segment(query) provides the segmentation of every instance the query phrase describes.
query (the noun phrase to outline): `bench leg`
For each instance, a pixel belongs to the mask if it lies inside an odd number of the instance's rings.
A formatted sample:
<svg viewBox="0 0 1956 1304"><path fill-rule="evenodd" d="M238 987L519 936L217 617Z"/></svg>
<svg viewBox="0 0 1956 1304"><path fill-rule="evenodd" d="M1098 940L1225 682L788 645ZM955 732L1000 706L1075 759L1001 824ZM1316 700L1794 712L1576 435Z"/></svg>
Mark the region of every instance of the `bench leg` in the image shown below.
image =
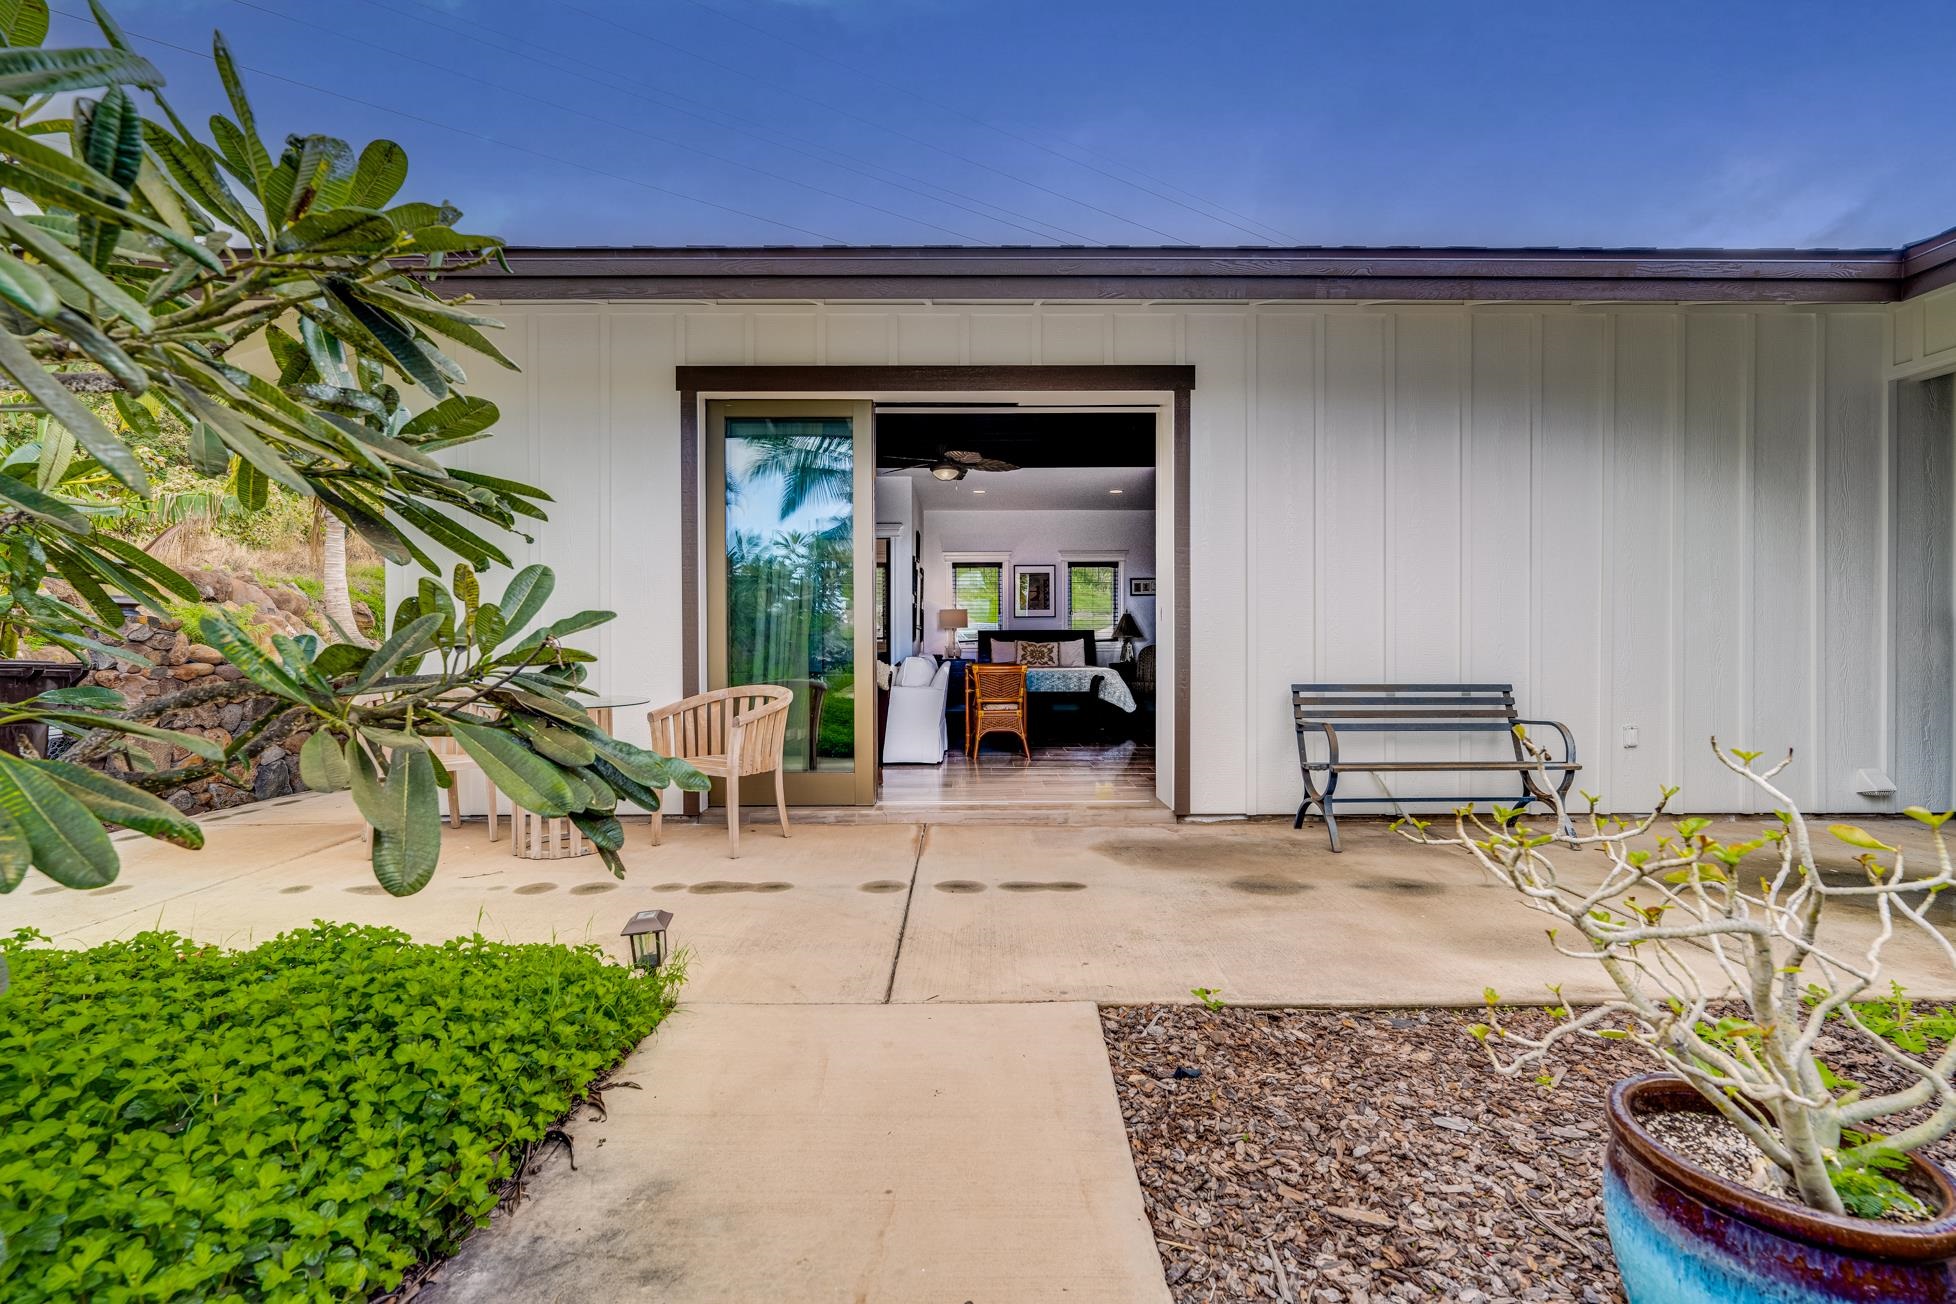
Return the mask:
<svg viewBox="0 0 1956 1304"><path fill-rule="evenodd" d="M1294 820L1293 829L1301 829L1311 806L1316 805L1326 825L1331 849L1334 853L1341 851L1335 816L1332 812L1331 793L1336 784L1336 774L1332 775L1322 792L1315 786L1310 769L1303 769L1302 776L1305 793Z"/></svg>
<svg viewBox="0 0 1956 1304"><path fill-rule="evenodd" d="M1555 796L1562 799L1563 807L1556 836L1567 844L1572 850L1579 849L1575 827L1567 813L1566 804L1567 793L1575 778L1574 772L1565 772L1557 788ZM1524 776L1525 789L1521 801L1521 809L1525 809L1527 805L1537 803L1547 806L1553 811L1557 803L1545 793L1537 793L1533 784Z"/></svg>

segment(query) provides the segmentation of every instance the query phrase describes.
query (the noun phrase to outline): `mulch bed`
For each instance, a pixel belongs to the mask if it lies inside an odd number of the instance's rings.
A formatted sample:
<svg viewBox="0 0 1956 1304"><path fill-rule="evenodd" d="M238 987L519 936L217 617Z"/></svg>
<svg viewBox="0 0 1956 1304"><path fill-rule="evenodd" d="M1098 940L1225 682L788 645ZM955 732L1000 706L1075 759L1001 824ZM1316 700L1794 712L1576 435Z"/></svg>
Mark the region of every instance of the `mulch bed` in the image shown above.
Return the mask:
<svg viewBox="0 0 1956 1304"><path fill-rule="evenodd" d="M1650 1069L1638 1047L1587 1041L1557 1059L1564 1076L1553 1090L1493 1073L1480 1046L1463 1031L1479 1010L1321 1011L1157 1005L1103 1010L1103 1029L1143 1194L1172 1295L1181 1304L1244 1300L1316 1301L1622 1301L1623 1295L1607 1239L1600 1199L1606 1091L1618 1080ZM1877 1082L1886 1076L1856 1052L1828 1058ZM1952 1147L1944 1143L1929 1153L1949 1163ZM1535 1030L1522 1015L1512 1025Z"/></svg>

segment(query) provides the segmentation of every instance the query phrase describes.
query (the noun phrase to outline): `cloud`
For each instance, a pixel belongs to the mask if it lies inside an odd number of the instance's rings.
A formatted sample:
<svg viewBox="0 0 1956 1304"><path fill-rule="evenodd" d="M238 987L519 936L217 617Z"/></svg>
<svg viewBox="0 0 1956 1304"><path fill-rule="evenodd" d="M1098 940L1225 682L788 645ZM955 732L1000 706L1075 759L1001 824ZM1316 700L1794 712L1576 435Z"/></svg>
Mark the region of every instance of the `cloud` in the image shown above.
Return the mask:
<svg viewBox="0 0 1956 1304"><path fill-rule="evenodd" d="M731 13L744 12L751 16L762 16L785 9L820 12L842 19L857 21L888 17L906 17L919 13L945 12L961 6L960 0L719 0L710 6Z"/></svg>
<svg viewBox="0 0 1956 1304"><path fill-rule="evenodd" d="M1891 243L1870 230L1878 217L1874 200L1896 180L1879 167L1855 166L1839 159L1795 158L1782 152L1756 149L1728 155L1706 177L1704 186L1692 200L1679 206L1679 231L1685 242L1715 247L1759 246L1834 247Z"/></svg>

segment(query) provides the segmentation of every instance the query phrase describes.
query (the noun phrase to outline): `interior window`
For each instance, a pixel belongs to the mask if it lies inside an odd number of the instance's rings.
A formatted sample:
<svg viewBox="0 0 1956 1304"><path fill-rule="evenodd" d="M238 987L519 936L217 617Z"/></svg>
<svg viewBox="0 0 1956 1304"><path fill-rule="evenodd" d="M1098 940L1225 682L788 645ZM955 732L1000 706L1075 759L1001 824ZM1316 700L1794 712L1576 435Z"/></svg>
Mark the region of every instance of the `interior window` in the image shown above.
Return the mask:
<svg viewBox="0 0 1956 1304"><path fill-rule="evenodd" d="M983 563L956 562L952 564L953 605L969 613L969 625L954 632L959 646L975 645L979 629L997 629L1000 623L1003 567L997 562Z"/></svg>
<svg viewBox="0 0 1956 1304"><path fill-rule="evenodd" d="M1120 615L1118 575L1118 564L1110 562L1067 562L1067 607L1069 628L1093 630L1097 639L1110 640Z"/></svg>

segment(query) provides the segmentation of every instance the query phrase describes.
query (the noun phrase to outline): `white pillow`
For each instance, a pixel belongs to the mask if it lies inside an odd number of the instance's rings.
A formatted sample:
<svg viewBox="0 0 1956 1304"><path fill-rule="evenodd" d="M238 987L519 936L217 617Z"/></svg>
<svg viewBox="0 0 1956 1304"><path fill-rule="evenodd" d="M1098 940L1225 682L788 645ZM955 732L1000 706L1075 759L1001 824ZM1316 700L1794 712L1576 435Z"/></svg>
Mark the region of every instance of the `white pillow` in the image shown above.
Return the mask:
<svg viewBox="0 0 1956 1304"><path fill-rule="evenodd" d="M927 686L931 684L936 670L935 660L926 656L912 656L904 659L897 671L894 682L900 686Z"/></svg>
<svg viewBox="0 0 1956 1304"><path fill-rule="evenodd" d="M990 664L1012 664L1018 661L1017 641L993 639L990 643Z"/></svg>
<svg viewBox="0 0 1956 1304"><path fill-rule="evenodd" d="M1082 668L1086 667L1085 646L1084 642L1077 640L1068 640L1060 643L1058 647L1058 665L1062 668Z"/></svg>

